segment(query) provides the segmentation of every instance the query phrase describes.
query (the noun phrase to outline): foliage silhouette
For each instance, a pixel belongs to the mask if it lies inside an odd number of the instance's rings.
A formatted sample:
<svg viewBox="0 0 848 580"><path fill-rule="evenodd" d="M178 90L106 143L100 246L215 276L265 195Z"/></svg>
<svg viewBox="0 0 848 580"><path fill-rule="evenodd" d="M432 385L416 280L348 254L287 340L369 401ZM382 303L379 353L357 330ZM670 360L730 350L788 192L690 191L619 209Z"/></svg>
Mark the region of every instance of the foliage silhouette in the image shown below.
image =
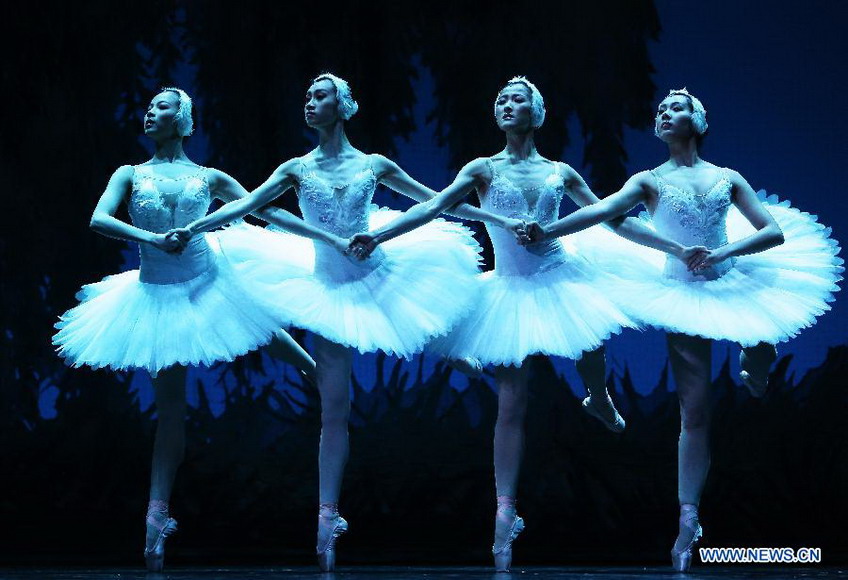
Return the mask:
<svg viewBox="0 0 848 580"><path fill-rule="evenodd" d="M571 20L565 35L554 18L516 19L526 41L505 59L493 55L492 46L506 20L490 7L482 11L462 1L441 8L433 4L359 0L325 3L319 21L275 2L254 2L249 9L222 2L156 0L124 6L129 17L116 17L114 3L96 0L75 7L30 3L17 6L16 24L0 41L7 56L1 77L23 106L3 108L4 135L0 179L9 193L0 220L0 424L4 430L23 429L37 418L39 399L47 389L58 388L65 397L66 378L49 342L56 316L73 305L77 288L120 270L126 246L90 232L86 225L110 174L122 164L143 162L139 120L152 90L164 85L183 84L197 98L198 123L210 140L205 162L230 172L249 188L263 181L280 161L307 151L310 145L302 119L302 96L308 80L326 68L350 79L362 108L349 127L353 142L365 151L394 155L398 138L408 138L414 129L416 57L433 71L438 102L432 114L456 164L500 146L488 112L494 91L515 71L530 74L546 92L550 120L541 136L544 152L556 157L567 141L566 118L575 111L588 138L587 157L601 190L622 177L621 123L640 126L636 119L647 119L653 91L646 42L660 30L651 1L623 2L617 10L588 7L582 2L541 2L535 9ZM539 54L570 67L565 75ZM96 383L110 380L97 374L85 376ZM294 195L280 202L293 210ZM598 99L614 99L609 108Z"/></svg>
<svg viewBox="0 0 848 580"><path fill-rule="evenodd" d="M353 143L365 150L393 155L397 141L413 132L415 55L431 70L436 83L433 119L455 165L499 149L502 141L489 115L494 93L512 74L527 74L545 93L549 116L538 140L542 153L556 158L568 142L567 119L575 113L588 143L584 155L594 187L607 192L623 180L622 127L644 128L654 93L646 43L660 32L656 12L650 0L614 3L542 2L525 18L460 1L448 5L353 1L325 4L321 29L277 2L256 2L247 10L216 2L147 0L128 18L116 18L114 3L96 0L77 5L32 3L16 6L15 23L2 36L4 86L14 88L15 104L3 108L0 177L7 193L0 225L0 461L5 468L0 489L0 559L5 562L61 560L139 562L155 411L140 412L130 377L63 367L49 344L56 316L72 305L79 286L120 270L123 245L91 233L85 225L109 175L121 164L143 161L138 121L153 88L185 81L185 59L195 72L198 123L210 136L209 164L226 170L252 188L280 162L309 148L301 117L302 94L310 77L328 68L349 79L363 108L350 127ZM353 525L342 556L349 561L488 561L493 497L491 438L496 399L486 382L477 381L460 393L447 384L451 370L438 366L432 374L397 362L386 376L379 356L376 385L353 384L352 453L342 506ZM519 550L523 561L665 560L674 531L677 406L664 378L647 397L637 394L626 372L618 382L629 425L624 437L612 437L581 414L578 401L547 361L536 361L520 508L530 524ZM318 394L296 383L281 388L259 356L252 355L216 369L228 394L223 413L214 412L204 392L188 418L189 452L172 502L182 529L169 546L174 562L240 558L312 561L318 427ZM707 545L808 545L821 546L830 561L846 557L839 524L847 517L848 450L844 438L846 347L840 347L798 383L786 375L786 358L773 374L774 392L764 403L748 400L725 370L716 380L714 463L703 506ZM44 394L56 394L56 418L44 418L38 408ZM503 30L522 41L503 51Z"/></svg>
<svg viewBox="0 0 848 580"><path fill-rule="evenodd" d="M534 4L530 12L512 4L481 8L479 3L461 0L448 4L424 3L427 22L439 23L428 30L428 41L421 46L422 60L435 77L435 107L430 117L437 122L437 137L451 150L451 163L456 168L482 155L490 155L503 148L503 139L492 118L492 106L497 92L513 75L525 75L537 85L544 96L547 112L545 124L535 137L541 153L558 160L569 141L567 124L570 116L576 114L586 143L582 165L592 166L588 177L599 193L615 191L626 179L622 138L624 125L639 129L651 126L654 87L647 42L659 38L660 23L652 0L607 3L567 2ZM582 163L571 161L578 168Z"/></svg>
<svg viewBox="0 0 848 580"><path fill-rule="evenodd" d="M6 195L0 222L0 431L23 432L38 418L39 399L44 389L59 388L62 396L74 396L67 388L84 377L92 381L91 389L114 388L114 380L106 374L67 377L50 341L57 315L73 305L75 292L84 284L120 270L122 245L91 232L87 227L92 210L111 173L123 163L142 161L144 153L138 142L141 114L149 96L144 76L154 68L161 83L171 80L165 74L173 65L168 52L161 49L154 60L143 47L166 45L169 33L167 18L114 18L114 3L96 0L80 6L33 3L17 6L14 25L0 40L4 54L13 56L4 60L3 85L14 93L17 106L4 107L1 114L5 137L0 144L0 175ZM166 16L173 11L173 1L154 0L145 4L146 12Z"/></svg>
<svg viewBox="0 0 848 580"><path fill-rule="evenodd" d="M497 400L487 381L477 380L460 392L449 385L450 370L439 364L427 375L422 363L391 362L376 356L376 381L369 388L353 382L352 451L341 504L353 527L343 546L347 562L487 562L494 501L490 448ZM609 380L628 419L628 431L616 438L579 411L579 400L546 358L535 358L532 371L526 459L519 491L521 511L529 525L518 552L524 563L643 562L664 561L676 528L676 441L679 425L676 397L664 378L644 397L635 390L626 372ZM772 392L762 401L753 400L733 381L727 364L714 381L716 411L713 434L713 465L702 504L706 546L819 546L830 563L846 559L840 524L848 506L844 495L848 446L840 428L848 401L841 379L848 370L848 347L832 348L824 364L797 382L785 375L789 357L782 359L771 376ZM172 504L181 526L172 551L174 562L209 561L312 562L317 481L318 398L315 390L295 382L282 386L271 378L250 371L247 382L229 388L224 411L216 417L204 395L189 413L188 456L179 476ZM59 401L57 419L37 419L28 430L1 433L0 461L9 468L0 488L0 516L16 525L0 554L5 563L40 559L137 562L141 539L153 422L152 412L138 413L138 400L119 384L93 388L92 371L69 373L73 395Z"/></svg>

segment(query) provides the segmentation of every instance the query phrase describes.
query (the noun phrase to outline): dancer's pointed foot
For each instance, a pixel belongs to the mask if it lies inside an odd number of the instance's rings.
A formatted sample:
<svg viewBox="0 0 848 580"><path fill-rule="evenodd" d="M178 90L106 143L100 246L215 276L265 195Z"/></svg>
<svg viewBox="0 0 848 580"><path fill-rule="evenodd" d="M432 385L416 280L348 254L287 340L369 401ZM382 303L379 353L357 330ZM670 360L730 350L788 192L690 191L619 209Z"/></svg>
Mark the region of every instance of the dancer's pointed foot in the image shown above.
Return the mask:
<svg viewBox="0 0 848 580"><path fill-rule="evenodd" d="M690 568L692 556L692 552L695 546L701 538L703 533L698 517L697 506L690 504L683 504L681 507L681 513L679 521L679 533L671 552L672 565L675 570L679 572L687 572Z"/></svg>
<svg viewBox="0 0 848 580"><path fill-rule="evenodd" d="M478 359L471 357L467 357L460 359L448 359L447 363L452 367L470 378L480 378L483 374L483 365Z"/></svg>
<svg viewBox="0 0 848 580"><path fill-rule="evenodd" d="M496 572L509 572L511 567L513 542L524 529L524 520L516 514L515 499L507 496L499 496L495 524L495 537L492 550Z"/></svg>
<svg viewBox="0 0 848 580"><path fill-rule="evenodd" d="M165 541L168 536L177 530L177 521L169 517L168 503L160 500L150 500L146 520L147 531L144 555L147 569L151 572L160 572L164 569Z"/></svg>
<svg viewBox="0 0 848 580"><path fill-rule="evenodd" d="M335 568L335 545L337 538L348 531L348 522L338 514L337 504L332 504L321 504L319 510L317 544L316 550L319 568L323 572L332 572Z"/></svg>
<svg viewBox="0 0 848 580"><path fill-rule="evenodd" d="M594 397L591 395L582 401L582 409L589 415L599 420L606 428L615 433L619 433L623 432L626 426L625 421L618 412L609 396L603 397Z"/></svg>
<svg viewBox="0 0 848 580"><path fill-rule="evenodd" d="M309 372L302 369L298 369L298 371L304 381L312 387L317 387L317 378L316 373L314 369Z"/></svg>
<svg viewBox="0 0 848 580"><path fill-rule="evenodd" d="M768 388L768 380L767 376L761 380L755 380L749 372L745 370L741 370L739 376L740 380L747 389L750 395L755 398L762 398L765 394Z"/></svg>
<svg viewBox="0 0 848 580"><path fill-rule="evenodd" d="M768 377L771 364L777 359L777 349L773 344L761 343L753 347L743 348L739 355L739 359L741 370L739 376L740 380L753 398L760 398L764 396L768 388Z"/></svg>

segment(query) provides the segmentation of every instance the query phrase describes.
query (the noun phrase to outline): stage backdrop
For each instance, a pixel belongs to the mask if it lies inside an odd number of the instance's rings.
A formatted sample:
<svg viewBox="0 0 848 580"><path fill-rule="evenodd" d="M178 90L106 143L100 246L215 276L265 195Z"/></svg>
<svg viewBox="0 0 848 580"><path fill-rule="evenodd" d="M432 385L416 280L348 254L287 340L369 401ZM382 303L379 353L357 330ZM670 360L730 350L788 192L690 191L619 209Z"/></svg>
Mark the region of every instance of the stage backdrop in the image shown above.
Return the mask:
<svg viewBox="0 0 848 580"><path fill-rule="evenodd" d="M696 14L671 1L472 3L329 2L307 13L260 1L238 9L228 2L164 1L121 5L98 0L78 6L18 5L15 26L4 33L2 175L4 211L0 213L0 462L5 468L0 484L0 563L139 561L155 413L148 376L64 368L49 345L54 323L81 285L137 265L136 248L89 231L90 213L115 167L147 160L151 149L141 136L141 115L160 86L178 84L195 96L198 132L186 142L193 161L225 170L252 189L282 161L309 151L315 141L302 124L303 94L311 77L328 69L350 80L361 111L348 125L352 142L363 151L386 154L435 190L445 186L464 162L502 149L502 136L490 117L493 99L507 78L526 74L545 95L548 117L536 140L542 155L571 163L601 195L613 192L631 173L661 164L666 149L652 134L653 110L669 89L686 86L706 103L711 127L703 157L740 171L755 188L779 194L834 228L836 239L848 239L840 161L848 152L838 111L848 88L842 69L846 4L817 0L804 3L804 10L774 4L767 12L723 0ZM676 444L679 416L661 332L625 333L609 342L610 386L629 426L616 438L578 412L583 390L569 362L533 359L526 459L520 489L521 510L529 525L519 552L523 562L648 562L664 560L676 532ZM352 526L343 548L346 562L487 562L494 500L491 439L496 403L491 374L470 381L426 356L405 362L374 355L357 357L353 379L352 450L341 505ZM820 546L828 562L844 561L848 448L842 428L846 411L846 306L840 296L831 313L781 350L766 400L753 401L737 383L737 346L720 343L714 351L716 413L713 435L713 464L702 504L707 546ZM289 369L255 353L230 365L191 371L188 454L171 503L182 529L169 546L169 561L308 562L314 553L318 395ZM410 202L379 190L377 203L405 209ZM482 228L476 228L491 268L491 253ZM296 209L291 192L277 203ZM311 337L294 333L308 349Z"/></svg>

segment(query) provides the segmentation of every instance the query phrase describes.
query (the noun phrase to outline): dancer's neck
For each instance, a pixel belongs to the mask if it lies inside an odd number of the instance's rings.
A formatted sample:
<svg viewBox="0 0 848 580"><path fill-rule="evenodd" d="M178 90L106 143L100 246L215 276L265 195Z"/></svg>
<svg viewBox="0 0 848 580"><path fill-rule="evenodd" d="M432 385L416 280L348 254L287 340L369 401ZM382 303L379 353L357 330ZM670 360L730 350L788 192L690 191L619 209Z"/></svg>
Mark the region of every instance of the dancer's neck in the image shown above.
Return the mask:
<svg viewBox="0 0 848 580"><path fill-rule="evenodd" d="M505 151L506 155L512 160L527 160L538 155L535 145L533 131L529 131L525 133L517 133L511 132L506 135L507 141Z"/></svg>
<svg viewBox="0 0 848 580"><path fill-rule="evenodd" d="M693 138L686 141L669 143L669 162L677 167L692 167L702 161L699 155L696 140Z"/></svg>
<svg viewBox="0 0 848 580"><path fill-rule="evenodd" d="M354 150L347 137L344 128L344 123L340 121L329 126L318 128L319 136L319 144L317 149L322 157L334 158Z"/></svg>
<svg viewBox="0 0 848 580"><path fill-rule="evenodd" d="M175 137L156 142L156 148L152 160L159 163L190 162L184 151L181 137Z"/></svg>

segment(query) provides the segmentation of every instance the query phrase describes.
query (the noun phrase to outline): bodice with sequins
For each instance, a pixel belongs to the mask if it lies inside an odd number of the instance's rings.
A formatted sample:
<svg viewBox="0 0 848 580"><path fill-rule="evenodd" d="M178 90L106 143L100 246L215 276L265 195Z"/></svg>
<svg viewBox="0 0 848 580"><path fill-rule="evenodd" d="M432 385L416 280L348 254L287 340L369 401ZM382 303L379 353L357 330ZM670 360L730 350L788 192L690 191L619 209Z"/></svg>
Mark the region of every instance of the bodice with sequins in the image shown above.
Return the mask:
<svg viewBox="0 0 848 580"><path fill-rule="evenodd" d="M341 237L347 238L357 233L368 230L368 219L371 202L376 186L376 179L369 160L347 183L334 184L318 175L315 170L308 167L305 161L301 161L302 170L299 187L299 205L305 221Z"/></svg>
<svg viewBox="0 0 848 580"><path fill-rule="evenodd" d="M301 173L298 186L298 202L303 217L306 222L343 238L348 238L358 233L368 231L371 205L377 182L369 157L361 168L347 183L333 183L318 175L312 162L308 162L308 158L301 158ZM316 275L339 280L347 280L364 275L382 259L383 253L380 247L365 262L356 262L326 244L315 243L316 256L315 271Z"/></svg>
<svg viewBox="0 0 848 580"><path fill-rule="evenodd" d="M489 212L511 218L537 222L543 226L558 219L559 209L564 193L564 183L557 163L553 163L553 170L541 184L532 188L521 188L508 178L496 170L491 160L487 161L492 176L492 180L485 194L481 196L481 208ZM526 246L522 246L517 243L513 234L499 227L486 224L487 231L494 247L495 259L495 271L502 275L528 275L550 269L559 265L568 259L559 241L555 239ZM535 202L531 205L527 195L530 191L537 194Z"/></svg>
<svg viewBox="0 0 848 580"><path fill-rule="evenodd" d="M727 176L727 171L722 168L719 180L702 195L679 187L670 183L653 170L652 173L656 180L658 192L658 203L651 217L654 225L659 233L686 246L701 245L712 249L727 244L726 222L727 214L731 204L731 193L732 185ZM665 273L667 277L688 280L705 280L716 279L732 268L733 260L727 260L707 269L694 273L689 272L683 262L669 255L666 262Z"/></svg>
<svg viewBox="0 0 848 580"><path fill-rule="evenodd" d="M136 227L155 233L164 233L171 229L185 226L206 214L211 203L208 181L208 170L202 167L192 174L173 179L156 174L150 166L141 165L133 167L132 190L128 203L131 220ZM170 254L145 243L139 244L140 262L140 281L148 283L165 284L183 282L208 271L214 264L214 257L204 236L195 236L180 254Z"/></svg>

